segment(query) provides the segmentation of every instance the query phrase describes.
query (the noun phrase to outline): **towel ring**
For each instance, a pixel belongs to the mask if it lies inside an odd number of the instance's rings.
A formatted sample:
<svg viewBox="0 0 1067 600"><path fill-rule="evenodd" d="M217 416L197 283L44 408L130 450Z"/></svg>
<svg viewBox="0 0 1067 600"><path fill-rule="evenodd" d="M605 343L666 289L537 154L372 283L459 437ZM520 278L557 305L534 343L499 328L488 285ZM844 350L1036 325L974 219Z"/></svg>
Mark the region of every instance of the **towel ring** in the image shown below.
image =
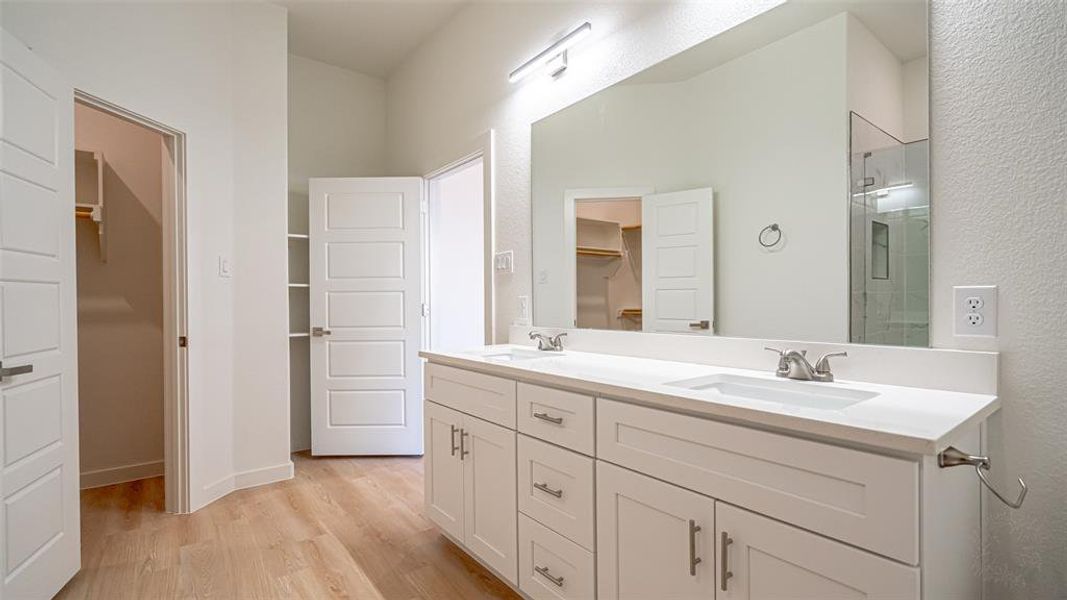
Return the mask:
<svg viewBox="0 0 1067 600"><path fill-rule="evenodd" d="M765 248L772 248L778 245L782 239L782 231L777 223L772 223L761 230L758 237L758 240L761 246ZM773 237L773 241L769 241L767 240Z"/></svg>

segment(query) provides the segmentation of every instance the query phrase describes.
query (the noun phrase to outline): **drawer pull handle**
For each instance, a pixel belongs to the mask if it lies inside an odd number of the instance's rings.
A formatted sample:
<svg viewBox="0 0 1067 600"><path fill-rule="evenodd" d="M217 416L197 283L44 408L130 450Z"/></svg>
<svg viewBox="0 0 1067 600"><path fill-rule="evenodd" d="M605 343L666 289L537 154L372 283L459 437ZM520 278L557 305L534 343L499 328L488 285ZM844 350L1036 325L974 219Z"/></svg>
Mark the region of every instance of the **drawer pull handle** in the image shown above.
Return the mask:
<svg viewBox="0 0 1067 600"><path fill-rule="evenodd" d="M729 569L728 552L728 548L733 542L726 531L721 531L720 559L721 575L721 582L720 587L721 591L727 591L728 587L728 581L733 575Z"/></svg>
<svg viewBox="0 0 1067 600"><path fill-rule="evenodd" d="M466 429L460 429L460 454L461 460L464 460L466 456L470 454L470 451L466 447L466 439L471 435L464 430Z"/></svg>
<svg viewBox="0 0 1067 600"><path fill-rule="evenodd" d="M451 455L455 456L459 448L456 441L456 435L457 431L459 431L455 425L450 425L451 429Z"/></svg>
<svg viewBox="0 0 1067 600"><path fill-rule="evenodd" d="M563 587L564 583L564 579L562 576L556 577L552 575L547 567L535 566L534 569L536 572L545 578L558 587Z"/></svg>
<svg viewBox="0 0 1067 600"><path fill-rule="evenodd" d="M534 412L532 416L535 418L552 423L558 425L562 425L563 421L563 417L554 417L546 413L540 412Z"/></svg>
<svg viewBox="0 0 1067 600"><path fill-rule="evenodd" d="M692 519L689 522L689 533L688 537L689 545L689 572L691 576L696 576L696 568L698 564L702 562L702 558L697 556L696 555L696 534L703 529Z"/></svg>
<svg viewBox="0 0 1067 600"><path fill-rule="evenodd" d="M563 490L561 489L558 490L550 488L546 483L537 482L533 483L533 487L543 492L551 495L557 498L561 498L563 494Z"/></svg>

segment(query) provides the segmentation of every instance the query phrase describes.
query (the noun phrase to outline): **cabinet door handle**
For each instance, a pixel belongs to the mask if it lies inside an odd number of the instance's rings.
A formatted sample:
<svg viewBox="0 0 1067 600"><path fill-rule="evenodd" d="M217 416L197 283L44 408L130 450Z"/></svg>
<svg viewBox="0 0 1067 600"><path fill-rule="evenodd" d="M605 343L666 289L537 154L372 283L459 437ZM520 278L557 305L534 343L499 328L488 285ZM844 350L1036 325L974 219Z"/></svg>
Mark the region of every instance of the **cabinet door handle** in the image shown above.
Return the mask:
<svg viewBox="0 0 1067 600"><path fill-rule="evenodd" d="M728 580L734 575L729 571L728 548L733 542L726 531L721 531L720 557L721 579L720 587L721 591L727 591L728 587Z"/></svg>
<svg viewBox="0 0 1067 600"><path fill-rule="evenodd" d="M563 494L563 490L561 489L556 490L551 488L546 483L537 482L533 483L533 487L541 491L551 495L557 498L561 498Z"/></svg>
<svg viewBox="0 0 1067 600"><path fill-rule="evenodd" d="M532 416L538 419L555 424L560 425L563 423L563 417L553 417L547 413L541 412L534 412Z"/></svg>
<svg viewBox="0 0 1067 600"><path fill-rule="evenodd" d="M455 425L450 425L451 430L450 434L451 450L451 455L454 456L459 449L456 440L456 434L458 430Z"/></svg>
<svg viewBox="0 0 1067 600"><path fill-rule="evenodd" d="M689 571L691 576L696 576L696 568L698 564L702 562L702 558L697 556L696 555L696 534L703 529L692 519L689 522L689 534L688 538L689 544Z"/></svg>
<svg viewBox="0 0 1067 600"><path fill-rule="evenodd" d="M535 566L534 568L535 572L536 572L545 578L558 587L563 587L564 581L564 577L560 576L556 577L552 575L547 567Z"/></svg>
<svg viewBox="0 0 1067 600"><path fill-rule="evenodd" d="M2 361L0 361L0 383L7 377L24 374L32 373L34 369L32 364L21 365L12 367L3 367Z"/></svg>
<svg viewBox="0 0 1067 600"><path fill-rule="evenodd" d="M460 456L463 461L465 457L471 453L466 447L466 439L470 436L464 429L460 429Z"/></svg>

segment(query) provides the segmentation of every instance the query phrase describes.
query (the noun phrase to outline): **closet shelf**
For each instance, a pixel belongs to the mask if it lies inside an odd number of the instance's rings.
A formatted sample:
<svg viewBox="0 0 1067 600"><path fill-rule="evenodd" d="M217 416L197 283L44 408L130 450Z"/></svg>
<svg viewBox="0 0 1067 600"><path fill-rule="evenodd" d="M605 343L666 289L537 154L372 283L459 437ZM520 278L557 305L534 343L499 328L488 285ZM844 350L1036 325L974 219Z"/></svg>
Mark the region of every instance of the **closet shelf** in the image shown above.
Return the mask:
<svg viewBox="0 0 1067 600"><path fill-rule="evenodd" d="M290 282L287 287L294 288L309 288L309 284L307 283L296 283Z"/></svg>
<svg viewBox="0 0 1067 600"><path fill-rule="evenodd" d="M588 256L610 258L621 258L623 255L621 250L616 249L579 246L577 248L577 255L582 256Z"/></svg>
<svg viewBox="0 0 1067 600"><path fill-rule="evenodd" d="M627 308L619 310L619 318L633 318L640 319L642 316L642 308Z"/></svg>
<svg viewBox="0 0 1067 600"><path fill-rule="evenodd" d="M308 240L310 235L306 234L290 233L286 235L288 239Z"/></svg>
<svg viewBox="0 0 1067 600"><path fill-rule="evenodd" d="M635 224L633 225L627 225L621 226L621 231L639 231L643 228L641 224Z"/></svg>
<svg viewBox="0 0 1067 600"><path fill-rule="evenodd" d="M310 334L307 332L290 332L289 334L289 338L295 338L310 337Z"/></svg>

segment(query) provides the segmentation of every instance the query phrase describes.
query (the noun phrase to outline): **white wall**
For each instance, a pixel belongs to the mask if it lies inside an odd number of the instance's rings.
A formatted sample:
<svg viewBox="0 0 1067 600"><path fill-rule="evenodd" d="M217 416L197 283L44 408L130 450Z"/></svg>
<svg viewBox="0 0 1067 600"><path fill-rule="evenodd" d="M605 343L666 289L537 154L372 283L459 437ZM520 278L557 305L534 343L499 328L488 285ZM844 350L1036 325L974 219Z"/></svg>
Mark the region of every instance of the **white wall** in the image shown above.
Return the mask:
<svg viewBox="0 0 1067 600"><path fill-rule="evenodd" d="M379 176L385 172L386 85L384 80L294 55L289 55L289 79L288 86L289 108L289 186L291 191L307 193L307 179L312 177Z"/></svg>
<svg viewBox="0 0 1067 600"><path fill-rule="evenodd" d="M568 327L569 303L565 278L572 252L562 243L564 191L572 188L646 186L665 192L708 186L715 190L716 330L720 335L833 341L846 341L848 334L847 216L840 206L848 178L846 160L848 145L845 68L846 14L839 14L683 82L615 86L534 125L533 142L533 184L535 324ZM759 230L776 221L787 234L787 243L780 252L768 252L756 243ZM780 310L784 298L789 297L791 310Z"/></svg>
<svg viewBox="0 0 1067 600"><path fill-rule="evenodd" d="M285 107L286 42L284 9L265 3L41 3L3 2L0 7L3 26L67 76L77 88L186 133L186 174L188 199L189 375L192 507L199 507L239 485L287 475L291 468L288 456L288 360L285 273L286 112ZM233 279L217 278L216 266L219 255L233 259Z"/></svg>
<svg viewBox="0 0 1067 600"><path fill-rule="evenodd" d="M294 55L288 56L288 148L289 230L295 233L307 233L308 179L312 177L379 176L385 173L386 84L384 80ZM290 411L291 450L308 450L311 445L309 364L309 339L293 338L290 343L291 360ZM308 289L294 289L291 294L295 302L306 302ZM298 245L306 247L307 241L293 241Z"/></svg>
<svg viewBox="0 0 1067 600"><path fill-rule="evenodd" d="M903 142L910 142L929 138L929 58L925 56L905 62L902 66L903 88Z"/></svg>
<svg viewBox="0 0 1067 600"><path fill-rule="evenodd" d="M102 261L98 225L89 219L76 220L77 252L79 444L82 487L94 487L163 473L163 281L162 277L163 141L159 133L80 104L75 105L75 144L78 149L102 152L105 163L103 180L106 215L107 262Z"/></svg>
<svg viewBox="0 0 1067 600"><path fill-rule="evenodd" d="M780 3L776 0L728 0L714 4L598 3L570 2L548 3L474 3L461 10L398 68L388 81L388 168L395 175L422 174L464 155L471 141L492 127L495 131L496 250L515 250L514 273L496 275L497 337L506 340L507 326L517 317L518 295L531 295L530 212L530 124L537 120ZM507 82L507 73L583 20L594 22L593 33L573 51L567 75L554 82L539 77L514 85Z"/></svg>
<svg viewBox="0 0 1067 600"><path fill-rule="evenodd" d="M1067 295L1067 93L1067 3L1056 0L1036 0L1026 3L985 0L964 3L936 0L931 5L931 171L932 341L934 346L1000 350L1000 391L1004 407L989 423L987 448L993 459L992 477L1006 490L1014 490L1016 476L1023 476L1032 488L1023 508L1014 512L985 494L986 598L1000 600L1060 598L1067 592L1067 433L1067 396L1061 356L1067 329L1062 313ZM998 284L999 339L995 340L957 338L952 335L952 285Z"/></svg>
<svg viewBox="0 0 1067 600"><path fill-rule="evenodd" d="M901 62L857 18L849 14L847 32L847 62L848 102L849 109L856 112L897 139L904 139L904 85Z"/></svg>
<svg viewBox="0 0 1067 600"><path fill-rule="evenodd" d="M429 257L430 346L434 350L464 349L483 345L485 338L484 276L484 232L483 161L479 159L458 170L429 181L429 205L428 209Z"/></svg>

